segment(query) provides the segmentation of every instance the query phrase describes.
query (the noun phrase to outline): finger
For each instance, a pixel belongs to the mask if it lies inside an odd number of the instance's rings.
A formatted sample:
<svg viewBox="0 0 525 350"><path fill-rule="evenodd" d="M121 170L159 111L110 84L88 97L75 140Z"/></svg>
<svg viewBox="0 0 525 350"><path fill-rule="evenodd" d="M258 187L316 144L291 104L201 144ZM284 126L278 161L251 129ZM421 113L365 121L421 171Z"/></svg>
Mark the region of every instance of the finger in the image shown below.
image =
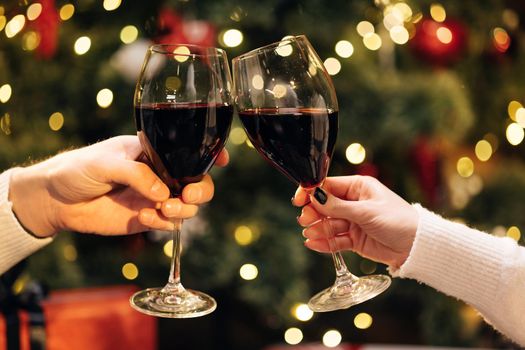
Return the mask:
<svg viewBox="0 0 525 350"><path fill-rule="evenodd" d="M323 188L328 192L339 198L350 200L358 200L364 188L371 188L375 183L379 183L378 179L368 176L353 175L349 176L331 177L327 178L323 184Z"/></svg>
<svg viewBox="0 0 525 350"><path fill-rule="evenodd" d="M200 182L196 183L192 183L185 186L182 193L182 198L185 203L192 204L201 204L207 202L211 200L214 194L214 185L211 176L207 173Z"/></svg>
<svg viewBox="0 0 525 350"><path fill-rule="evenodd" d="M227 150L226 149L222 149L217 158L215 162L215 165L222 167L226 166L229 162L229 154Z"/></svg>
<svg viewBox="0 0 525 350"><path fill-rule="evenodd" d="M301 207L309 203L310 199L309 198L308 192L303 188L302 187L298 187L292 199L292 204L296 206Z"/></svg>
<svg viewBox="0 0 525 350"><path fill-rule="evenodd" d="M323 253L331 253L330 246L327 239L307 239L304 243L306 247L312 250ZM338 250L352 250L353 248L351 239L349 235L340 235L342 236L337 236L333 238L335 240L334 245L340 249Z"/></svg>
<svg viewBox="0 0 525 350"><path fill-rule="evenodd" d="M168 218L172 218L185 219L190 218L196 215L198 211L198 206L191 204L187 204L183 202L178 198L170 198L162 203L161 212L164 216Z"/></svg>
<svg viewBox="0 0 525 350"><path fill-rule="evenodd" d="M348 200L341 199L320 188L316 188L316 190L310 195L311 205L317 212L323 216L326 216L334 218L339 218L359 223L362 213L362 202L358 201Z"/></svg>
<svg viewBox="0 0 525 350"><path fill-rule="evenodd" d="M297 220L300 226L307 227L318 221L322 219L322 217L312 206L308 205L307 205L302 208L301 214L298 216Z"/></svg>
<svg viewBox="0 0 525 350"><path fill-rule="evenodd" d="M109 184L116 183L128 186L132 188L146 198L152 201L166 201L169 197L170 193L168 188L148 166L143 163L130 160L112 160L112 161L97 165L97 175L102 175L103 181Z"/></svg>
<svg viewBox="0 0 525 350"><path fill-rule="evenodd" d="M343 233L348 233L351 224L347 221L342 219L325 219L311 225L303 230L303 237L310 239L325 239L332 236L339 235Z"/></svg>
<svg viewBox="0 0 525 350"><path fill-rule="evenodd" d="M151 208L145 208L139 211L138 219L139 223L151 229L170 231L174 229L175 227L174 223L160 213L156 210Z"/></svg>

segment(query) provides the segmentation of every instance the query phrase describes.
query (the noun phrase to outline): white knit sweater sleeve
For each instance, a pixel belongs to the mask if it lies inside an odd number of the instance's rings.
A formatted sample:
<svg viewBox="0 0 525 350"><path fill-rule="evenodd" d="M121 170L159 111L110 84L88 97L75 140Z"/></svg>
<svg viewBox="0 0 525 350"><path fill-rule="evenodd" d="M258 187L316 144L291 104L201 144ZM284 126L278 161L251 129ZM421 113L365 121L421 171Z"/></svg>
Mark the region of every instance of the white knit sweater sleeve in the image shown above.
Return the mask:
<svg viewBox="0 0 525 350"><path fill-rule="evenodd" d="M2 274L14 265L37 250L51 242L53 238L37 238L25 231L16 218L12 210L12 204L8 199L10 177L12 169L0 174L0 274Z"/></svg>
<svg viewBox="0 0 525 350"><path fill-rule="evenodd" d="M415 240L408 258L398 271L391 271L392 275L405 278L413 278L453 297L463 300L477 309L489 324L502 333L525 347L525 248L519 245L511 238L497 237L445 219L425 209L418 205L414 205L419 213L419 221Z"/></svg>

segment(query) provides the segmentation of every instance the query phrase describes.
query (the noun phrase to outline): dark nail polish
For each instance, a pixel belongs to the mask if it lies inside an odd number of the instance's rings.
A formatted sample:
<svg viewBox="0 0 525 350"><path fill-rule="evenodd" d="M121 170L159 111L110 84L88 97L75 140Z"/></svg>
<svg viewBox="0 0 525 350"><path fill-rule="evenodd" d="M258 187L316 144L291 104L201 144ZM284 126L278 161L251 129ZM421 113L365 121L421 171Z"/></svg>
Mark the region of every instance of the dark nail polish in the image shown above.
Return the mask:
<svg viewBox="0 0 525 350"><path fill-rule="evenodd" d="M317 187L314 192L314 196L317 201L321 204L324 205L327 201L327 194L319 187Z"/></svg>

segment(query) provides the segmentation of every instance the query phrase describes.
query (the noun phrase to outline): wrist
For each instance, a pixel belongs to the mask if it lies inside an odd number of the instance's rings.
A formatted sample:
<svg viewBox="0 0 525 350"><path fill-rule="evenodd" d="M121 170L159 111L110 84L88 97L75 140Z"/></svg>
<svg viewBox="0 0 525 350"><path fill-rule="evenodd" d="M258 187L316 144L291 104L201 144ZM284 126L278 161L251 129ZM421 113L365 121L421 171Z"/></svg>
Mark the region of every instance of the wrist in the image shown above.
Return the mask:
<svg viewBox="0 0 525 350"><path fill-rule="evenodd" d="M49 195L47 173L44 169L39 169L38 164L29 167L13 169L11 175L8 198L12 205L12 209L20 224L30 233L37 237L42 238L53 236L58 231L57 227L54 223L52 202Z"/></svg>

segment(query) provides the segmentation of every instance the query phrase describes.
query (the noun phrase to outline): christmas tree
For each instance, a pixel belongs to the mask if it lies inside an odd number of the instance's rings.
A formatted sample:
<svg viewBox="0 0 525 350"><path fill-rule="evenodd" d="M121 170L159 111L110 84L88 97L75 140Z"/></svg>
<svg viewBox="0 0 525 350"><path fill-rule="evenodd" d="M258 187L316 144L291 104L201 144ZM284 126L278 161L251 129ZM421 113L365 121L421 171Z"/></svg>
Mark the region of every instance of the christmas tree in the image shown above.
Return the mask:
<svg viewBox="0 0 525 350"><path fill-rule="evenodd" d="M85 145L119 134L135 134L132 103L134 87L147 46L158 41L223 46L230 58L288 35L306 34L322 59L335 84L339 102L340 129L330 175L363 174L375 176L409 201L418 202L447 216L456 218L497 235L508 235L521 242L525 191L525 165L520 144L524 138L525 116L523 89L525 52L521 46L523 5L499 0L480 2L378 0L374 1L264 0L158 0L138 2L116 0L26 1L0 3L0 167L4 169L41 159L64 149ZM189 348L258 349L275 343L286 342L320 342L327 333L350 343L386 343L461 346L509 346L504 339L484 323L472 308L413 281L396 280L386 293L369 302L344 311L312 315L304 304L310 296L334 280L331 258L306 250L295 218L299 211L289 203L296 187L256 155L237 119L233 124L227 148L232 158L228 167L211 171L216 185L215 199L185 224L183 270L185 284L215 295L220 308L208 317L186 321L160 320L160 347L181 345ZM39 280L53 289L133 283L142 287L162 285L168 272L169 234L153 232L129 237L105 238L61 232L52 244L31 257L20 281ZM385 267L350 253L344 253L355 274L385 273Z"/></svg>

